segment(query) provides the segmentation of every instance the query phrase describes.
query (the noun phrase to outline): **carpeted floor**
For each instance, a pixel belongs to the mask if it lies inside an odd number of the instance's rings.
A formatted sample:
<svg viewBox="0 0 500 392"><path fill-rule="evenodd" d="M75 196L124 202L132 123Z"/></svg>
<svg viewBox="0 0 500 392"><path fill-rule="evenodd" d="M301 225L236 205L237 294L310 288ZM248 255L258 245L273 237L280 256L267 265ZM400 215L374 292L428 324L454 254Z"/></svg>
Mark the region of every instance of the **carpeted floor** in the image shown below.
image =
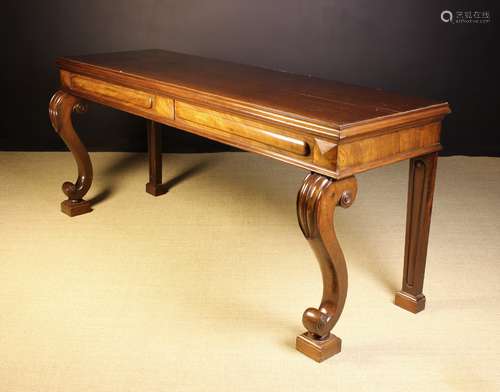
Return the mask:
<svg viewBox="0 0 500 392"><path fill-rule="evenodd" d="M425 288L427 309L416 316L393 305L393 296L401 281L407 178L407 162L359 175L359 196L352 208L338 211L336 228L349 265L350 285L346 306L334 332L343 339L343 352L320 365L294 350L295 336L303 331L300 318L304 309L318 304L321 293L320 273L313 255L299 229L295 214L295 196L306 172L262 157L241 153L181 155L165 155L165 173L172 186L170 193L155 199L144 191L148 165L145 154L92 153L96 178L88 197L94 201L94 212L71 219L59 212L62 182L76 177L70 153L0 153L0 392L237 391L500 391L500 159L459 157L441 158L439 164Z"/></svg>

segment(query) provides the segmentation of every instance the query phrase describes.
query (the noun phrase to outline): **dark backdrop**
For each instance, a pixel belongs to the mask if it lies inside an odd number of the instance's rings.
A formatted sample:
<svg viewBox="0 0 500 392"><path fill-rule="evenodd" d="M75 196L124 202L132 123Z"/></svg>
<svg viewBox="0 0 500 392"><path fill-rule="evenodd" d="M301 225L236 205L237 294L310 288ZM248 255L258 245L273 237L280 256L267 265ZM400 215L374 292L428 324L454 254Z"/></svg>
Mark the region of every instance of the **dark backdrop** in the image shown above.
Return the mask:
<svg viewBox="0 0 500 392"><path fill-rule="evenodd" d="M497 22L492 2L473 1L329 0L127 0L120 1L86 0L3 1L2 31L5 43L1 68L4 103L1 119L0 150L61 150L65 147L50 127L47 112L49 97L59 87L54 61L58 56L148 48L160 48L293 72L397 91L406 94L448 100L454 113L445 120L442 139L445 154L500 155L500 138L495 119L498 108L498 66L493 59L498 49L493 43ZM146 149L144 120L92 104L89 113L76 119L78 131L90 150L142 151ZM225 149L222 145L173 129L165 133L165 151L211 151ZM491 22L486 24L451 24L440 21L441 10L490 11Z"/></svg>

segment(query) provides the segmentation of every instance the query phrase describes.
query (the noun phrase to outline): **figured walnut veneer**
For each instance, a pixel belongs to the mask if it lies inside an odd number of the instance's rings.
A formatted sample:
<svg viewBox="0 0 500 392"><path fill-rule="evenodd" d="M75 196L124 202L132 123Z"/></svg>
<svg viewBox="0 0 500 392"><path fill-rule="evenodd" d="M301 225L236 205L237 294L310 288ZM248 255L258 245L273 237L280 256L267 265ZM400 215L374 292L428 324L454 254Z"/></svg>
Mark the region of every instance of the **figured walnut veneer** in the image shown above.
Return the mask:
<svg viewBox="0 0 500 392"><path fill-rule="evenodd" d="M176 118L187 126L191 123L204 127L211 133L225 139L237 138L242 141L253 141L285 153L301 156L308 156L310 152L309 145L303 136L298 133L294 135L278 127L274 127L267 124L254 121L229 113L208 109L201 106L189 104L178 100L175 105Z"/></svg>
<svg viewBox="0 0 500 392"><path fill-rule="evenodd" d="M138 107L145 109L151 109L153 104L153 96L149 94L139 91L109 83L77 75L73 75L70 79L70 87L78 91L102 97L102 99L107 99L127 105Z"/></svg>
<svg viewBox="0 0 500 392"><path fill-rule="evenodd" d="M160 95L153 94L121 85L100 80L61 70L61 81L63 86L70 90L73 94L81 96L121 110L156 119L170 120L174 119L174 102L172 98Z"/></svg>
<svg viewBox="0 0 500 392"><path fill-rule="evenodd" d="M57 62L60 69L61 89L52 98L49 109L52 124L74 155L78 168L76 183L65 182L62 189L68 198L61 205L62 211L71 216L89 212L91 204L83 199L92 182L92 166L87 152L72 126L71 114L83 111L82 99L97 102L148 119L149 180L145 190L156 197L168 191L162 181L161 134L159 123L164 124L233 146L277 159L311 171L304 181L297 198L297 213L300 227L318 260L323 280L323 296L318 308L307 308L303 315L303 323L307 331L296 339L296 348L319 362L341 351L341 340L331 332L341 314L347 295L347 266L332 223L336 206L349 207L356 197L357 185L354 174L402 160L411 159L404 271L402 289L396 296L396 304L414 313L424 309L423 284L437 156L440 147L441 120L450 111L448 104L325 80L160 50L139 51L60 58Z"/></svg>

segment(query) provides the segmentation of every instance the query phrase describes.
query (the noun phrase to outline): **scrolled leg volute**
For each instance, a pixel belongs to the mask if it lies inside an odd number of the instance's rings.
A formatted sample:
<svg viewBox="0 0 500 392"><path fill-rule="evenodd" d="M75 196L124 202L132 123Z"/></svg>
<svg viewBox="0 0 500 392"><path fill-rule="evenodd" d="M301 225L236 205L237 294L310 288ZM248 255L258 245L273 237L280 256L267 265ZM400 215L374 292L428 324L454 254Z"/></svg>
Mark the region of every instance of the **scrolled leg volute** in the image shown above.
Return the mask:
<svg viewBox="0 0 500 392"><path fill-rule="evenodd" d="M307 308L303 315L303 324L308 331L297 337L296 348L306 355L319 362L320 362L341 351L341 340L330 332L338 320L343 309L346 298L348 284L347 269L343 253L338 242L333 224L335 207L338 205L345 208L350 206L356 197L357 189L357 183L355 178L351 177L340 180L335 180L312 172L305 179L297 197L297 214L301 229L318 259L323 279L323 295L319 308Z"/></svg>
<svg viewBox="0 0 500 392"><path fill-rule="evenodd" d="M65 182L62 186L62 191L69 198L61 203L61 211L70 216L74 216L86 213L91 211L90 202L82 199L91 186L93 173L92 166L88 152L75 131L71 119L72 112L83 113L86 111L86 105L77 97L71 95L64 91L57 91L53 96L49 105L49 114L51 121L53 127L72 153L76 162L78 170L78 176L75 183Z"/></svg>

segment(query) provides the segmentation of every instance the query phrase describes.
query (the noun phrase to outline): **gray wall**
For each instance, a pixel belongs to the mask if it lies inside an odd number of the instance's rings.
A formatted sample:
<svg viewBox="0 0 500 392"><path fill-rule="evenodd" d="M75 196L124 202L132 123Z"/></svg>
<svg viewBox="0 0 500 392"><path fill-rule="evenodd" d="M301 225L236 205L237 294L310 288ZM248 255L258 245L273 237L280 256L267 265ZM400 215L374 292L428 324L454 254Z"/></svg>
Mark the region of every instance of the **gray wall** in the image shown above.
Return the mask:
<svg viewBox="0 0 500 392"><path fill-rule="evenodd" d="M1 120L0 149L57 150L65 148L50 127L47 114L47 102L58 85L54 61L57 56L136 49L161 48L333 79L367 86L378 87L408 94L448 100L454 112L444 123L443 143L447 154L461 153L500 155L500 140L495 120L499 98L495 90L498 69L491 59L497 48L492 45L497 23L493 10L493 2L428 1L386 0L379 1L359 0L191 0L173 1L135 0L113 1L96 0L16 1L8 0L4 8L3 36L6 43L1 73L4 93L9 99ZM77 127L90 150L146 150L144 120L92 104L88 114L77 119ZM170 128L166 134L166 151L214 151L225 147ZM492 22L482 25L450 25L439 20L443 9L458 10L490 10Z"/></svg>

